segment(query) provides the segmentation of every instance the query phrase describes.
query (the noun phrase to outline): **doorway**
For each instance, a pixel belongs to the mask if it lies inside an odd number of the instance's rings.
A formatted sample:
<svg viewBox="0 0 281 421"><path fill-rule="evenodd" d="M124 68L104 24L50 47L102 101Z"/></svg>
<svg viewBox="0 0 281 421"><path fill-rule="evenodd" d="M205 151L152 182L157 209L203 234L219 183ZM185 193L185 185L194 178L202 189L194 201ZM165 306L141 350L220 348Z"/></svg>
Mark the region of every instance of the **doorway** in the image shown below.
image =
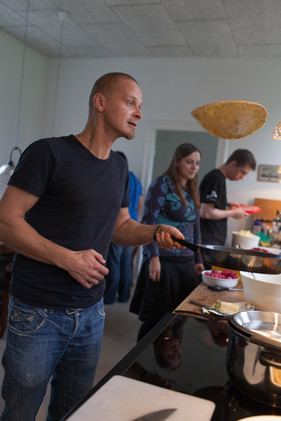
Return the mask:
<svg viewBox="0 0 281 421"><path fill-rule="evenodd" d="M156 133L155 152L154 156L152 174L152 179L163 173L168 168L175 150L181 143L193 143L200 151L202 156L201 157L199 175L199 184L204 175L216 167L219 142L219 139L207 133L198 131L190 131L184 130L180 131L176 130L157 130Z"/></svg>

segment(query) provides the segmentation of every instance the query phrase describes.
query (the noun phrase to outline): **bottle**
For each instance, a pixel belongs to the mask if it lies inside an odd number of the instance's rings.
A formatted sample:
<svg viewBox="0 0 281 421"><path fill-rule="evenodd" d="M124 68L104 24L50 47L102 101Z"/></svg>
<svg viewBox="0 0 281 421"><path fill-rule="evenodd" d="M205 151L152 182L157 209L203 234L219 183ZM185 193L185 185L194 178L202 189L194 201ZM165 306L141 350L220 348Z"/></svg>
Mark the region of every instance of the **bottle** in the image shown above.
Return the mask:
<svg viewBox="0 0 281 421"><path fill-rule="evenodd" d="M253 229L253 233L259 233L257 234L261 233L262 229L262 222L260 218L255 218L254 221Z"/></svg>

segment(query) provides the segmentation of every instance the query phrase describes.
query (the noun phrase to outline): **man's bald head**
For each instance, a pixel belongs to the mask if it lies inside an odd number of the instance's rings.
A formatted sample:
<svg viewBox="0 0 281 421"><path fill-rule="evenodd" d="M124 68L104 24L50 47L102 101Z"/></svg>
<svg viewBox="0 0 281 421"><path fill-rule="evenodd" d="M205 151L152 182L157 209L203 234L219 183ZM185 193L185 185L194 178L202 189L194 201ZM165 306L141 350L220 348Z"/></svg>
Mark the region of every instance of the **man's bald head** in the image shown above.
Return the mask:
<svg viewBox="0 0 281 421"><path fill-rule="evenodd" d="M110 92L111 92L118 89L119 87L119 82L123 80L129 80L135 82L138 86L138 83L133 77L128 74L119 72L111 72L113 73L109 73L105 74L98 79L95 83L92 89L89 99L89 110L90 114L93 108L93 102L94 96L98 93L99 93L105 96Z"/></svg>

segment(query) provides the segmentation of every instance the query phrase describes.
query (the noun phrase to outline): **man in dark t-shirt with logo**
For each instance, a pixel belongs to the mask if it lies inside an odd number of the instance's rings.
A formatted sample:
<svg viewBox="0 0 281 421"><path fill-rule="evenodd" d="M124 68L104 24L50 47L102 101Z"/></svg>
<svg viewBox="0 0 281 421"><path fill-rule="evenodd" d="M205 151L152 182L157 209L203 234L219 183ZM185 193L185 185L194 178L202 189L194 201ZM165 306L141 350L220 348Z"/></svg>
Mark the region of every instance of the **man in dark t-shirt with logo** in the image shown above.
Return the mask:
<svg viewBox="0 0 281 421"><path fill-rule="evenodd" d="M252 153L245 149L236 149L231 155L225 163L217 169L211 171L205 175L200 185L201 215L200 223L201 229L202 244L221 245L225 244L227 233L227 218L231 217L237 219L245 218L249 216L238 203L227 203L226 180L237 181L243 179L251 170L255 170L256 166L256 161Z"/></svg>

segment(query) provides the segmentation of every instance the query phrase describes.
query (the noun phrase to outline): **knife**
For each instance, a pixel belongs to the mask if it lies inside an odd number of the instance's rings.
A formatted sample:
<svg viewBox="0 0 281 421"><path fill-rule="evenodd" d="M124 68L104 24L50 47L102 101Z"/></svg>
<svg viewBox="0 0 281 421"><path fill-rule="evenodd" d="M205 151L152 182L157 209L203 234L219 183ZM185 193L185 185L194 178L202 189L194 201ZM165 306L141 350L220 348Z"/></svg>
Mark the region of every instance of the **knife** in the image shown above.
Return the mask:
<svg viewBox="0 0 281 421"><path fill-rule="evenodd" d="M225 316L225 313L221 312L222 311L216 310L214 309L213 306L206 305L202 303L195 300L190 299L189 302L190 303L201 307L211 311L218 315L223 316Z"/></svg>
<svg viewBox="0 0 281 421"><path fill-rule="evenodd" d="M160 410L152 412L151 412L145 415L139 417L132 420L130 421L163 421L166 419L173 413L178 409L174 408L171 408L169 409Z"/></svg>

